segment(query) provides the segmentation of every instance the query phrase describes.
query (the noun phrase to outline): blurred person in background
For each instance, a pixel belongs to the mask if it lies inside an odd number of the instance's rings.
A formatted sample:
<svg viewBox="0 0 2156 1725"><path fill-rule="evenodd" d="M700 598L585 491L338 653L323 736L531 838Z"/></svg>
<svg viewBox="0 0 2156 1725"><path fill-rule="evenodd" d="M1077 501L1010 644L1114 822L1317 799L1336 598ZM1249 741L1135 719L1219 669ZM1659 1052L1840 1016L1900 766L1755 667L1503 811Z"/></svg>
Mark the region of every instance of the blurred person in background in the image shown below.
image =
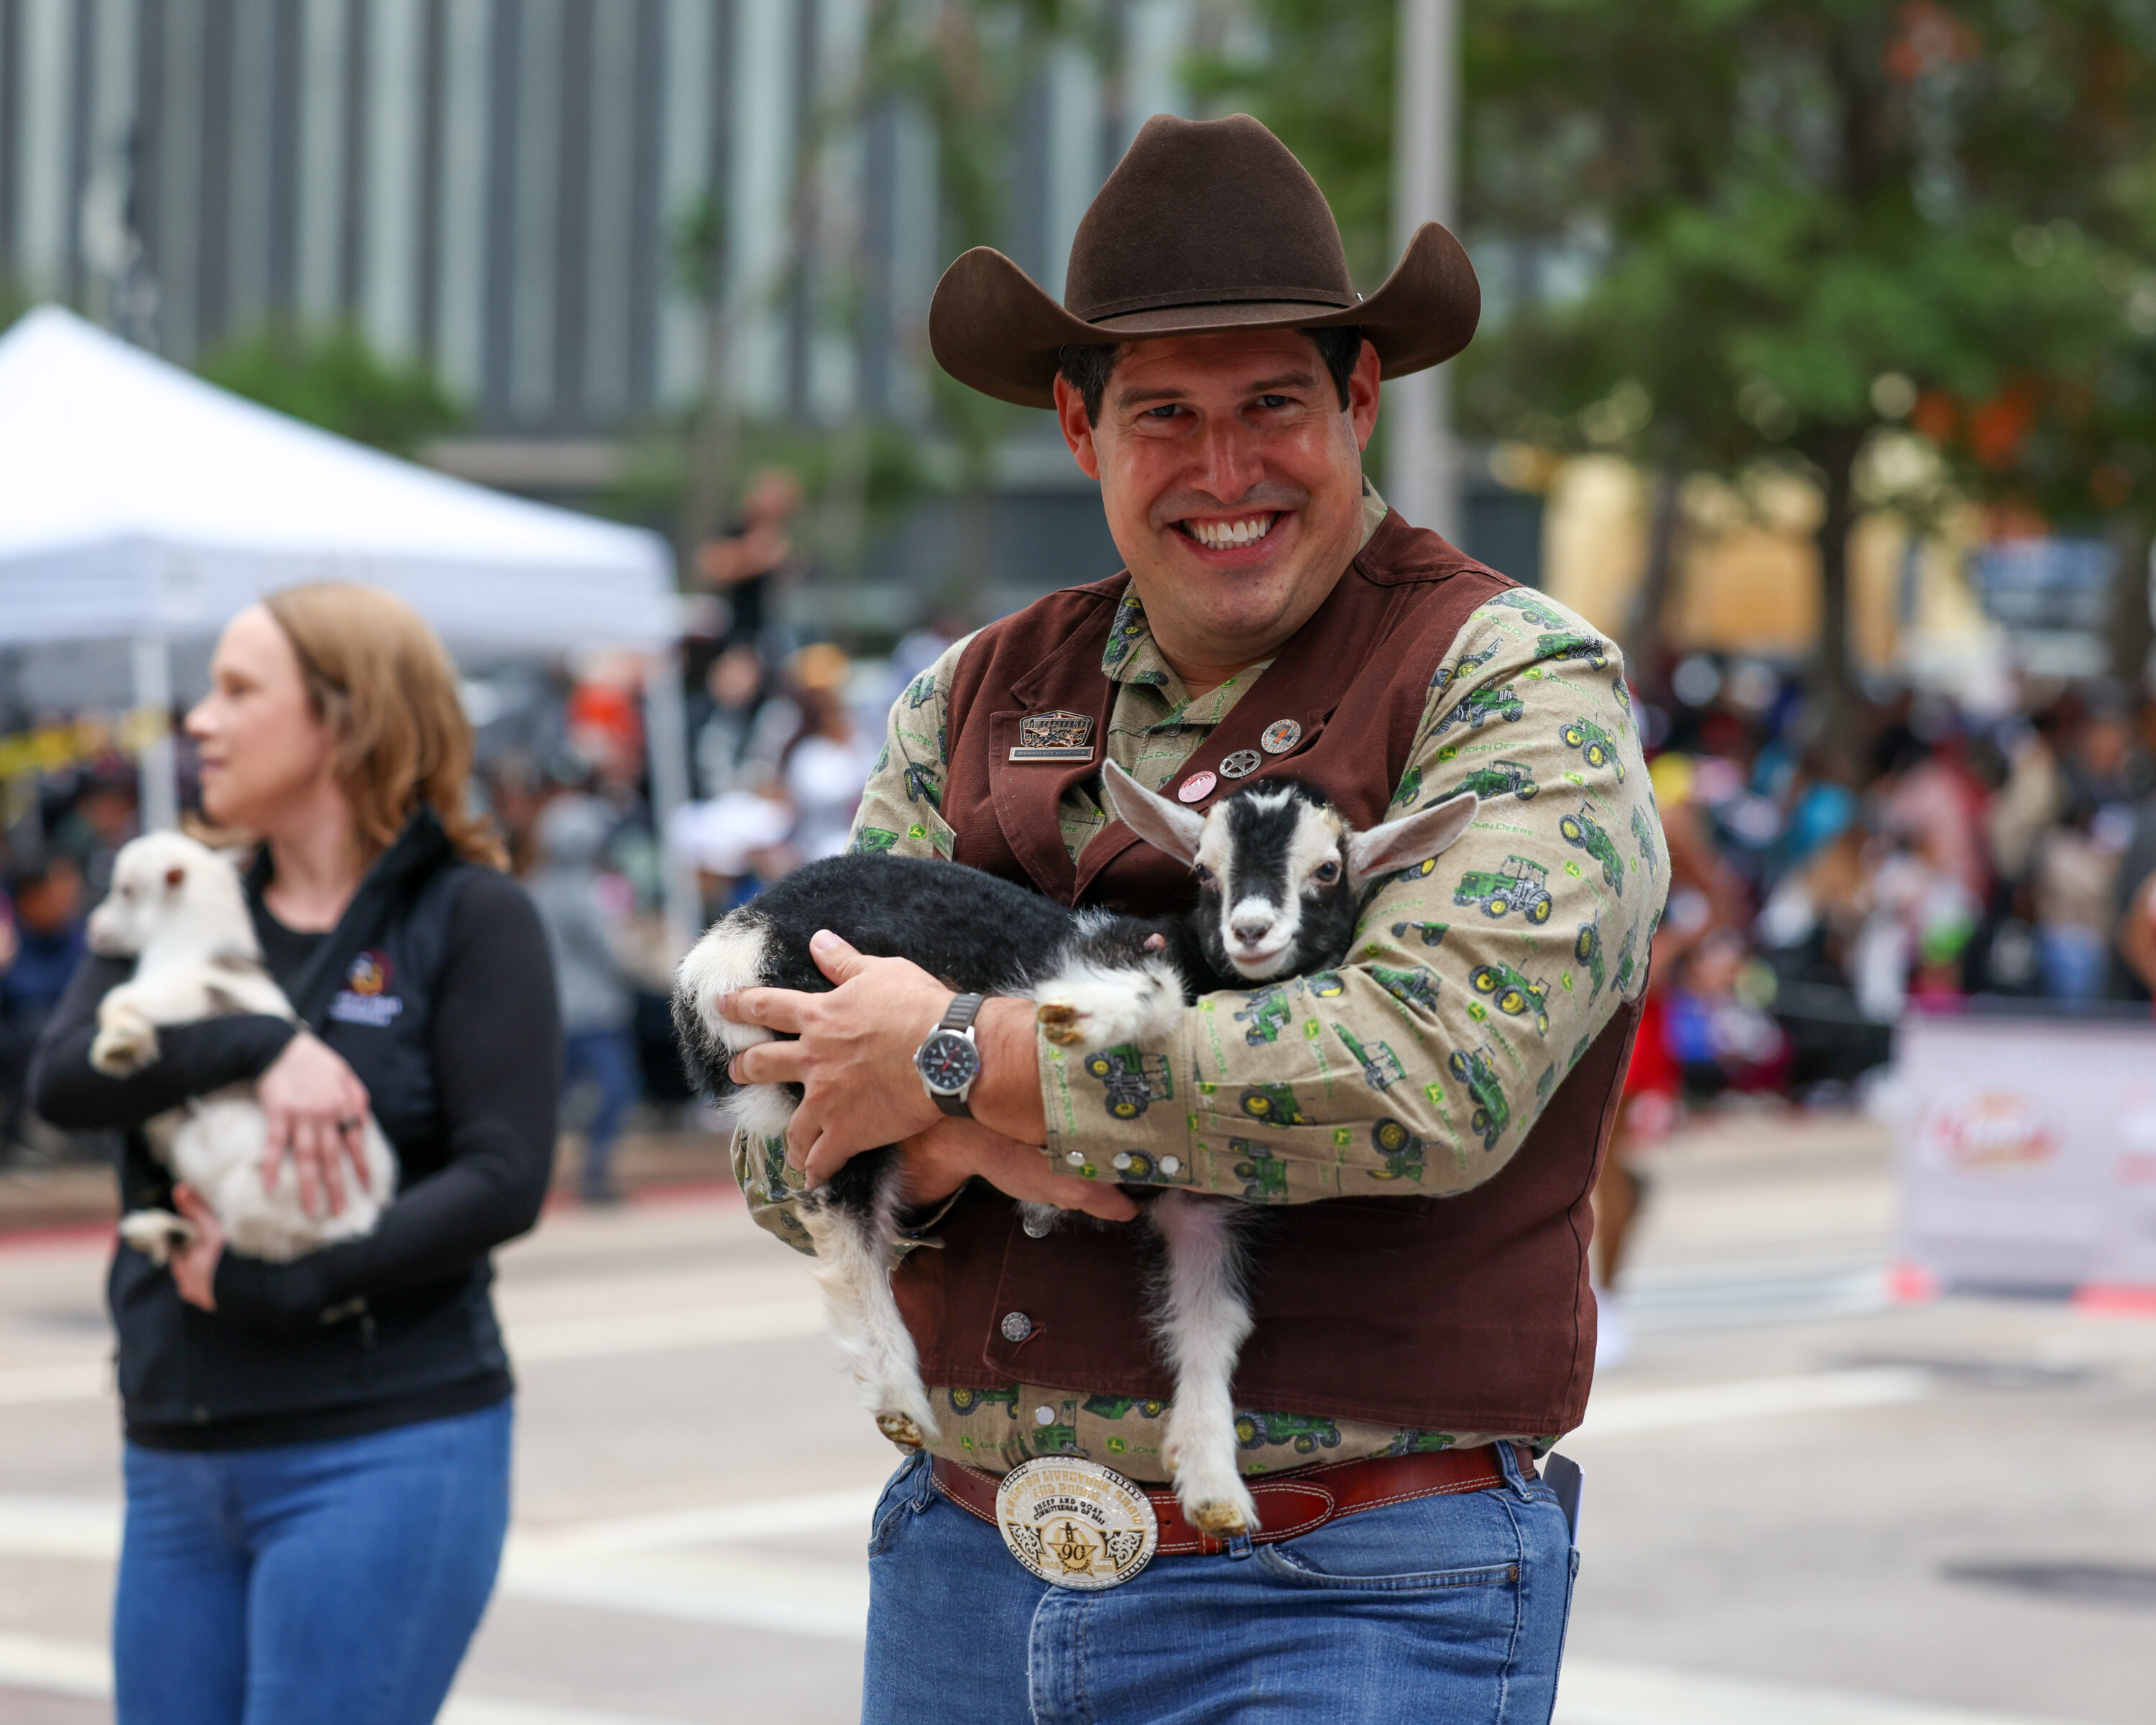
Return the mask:
<svg viewBox="0 0 2156 1725"><path fill-rule="evenodd" d="M619 904L609 905L599 863L616 818L606 803L572 791L551 800L536 819L533 839L535 865L526 884L548 936L564 1031L564 1098L588 1084L594 1094L580 1173L580 1193L588 1204L608 1204L620 1199L611 1171L613 1152L624 1113L638 1097L636 1053L630 1035L634 1009L631 988L616 948Z"/></svg>
<svg viewBox="0 0 2156 1725"><path fill-rule="evenodd" d="M85 951L85 906L80 873L74 861L64 854L49 853L25 858L7 870L5 900L0 902L0 1162L25 1139L29 1122L27 1089L31 1055L38 1034L63 995Z"/></svg>
<svg viewBox="0 0 2156 1725"><path fill-rule="evenodd" d="M132 973L127 959L85 958L38 1048L32 1099L57 1124L125 1132L122 1208L177 1207L197 1235L162 1268L121 1244L109 1276L126 1429L126 1524L113 1619L116 1714L122 1725L420 1724L434 1718L490 1593L508 1522L513 1380L490 1298L492 1249L534 1225L549 1184L559 1087L560 1025L545 932L490 832L465 812L471 739L450 660L427 625L402 600L365 587L326 583L276 593L232 620L216 646L210 692L186 720L201 755L203 814L224 833L255 841L245 890L265 963L300 1019L236 1014L160 1030L160 1058L124 1080L90 1065L98 1003ZM268 1179L289 1155L309 1209L341 1210L371 1112L398 1150L400 1187L372 1234L276 1265L227 1251L216 1216L151 1156L141 1124L197 1096L252 1081L269 1122Z"/></svg>
<svg viewBox="0 0 2156 1725"><path fill-rule="evenodd" d="M711 801L736 792L759 792L777 776L779 756L801 725L800 711L793 701L772 688L761 653L751 640L737 639L719 651L706 673L705 713L694 729L692 751L701 798Z"/></svg>
<svg viewBox="0 0 2156 1725"><path fill-rule="evenodd" d="M844 699L851 665L844 652L825 643L803 648L789 665L789 679L800 716L798 727L780 757L781 782L795 817L788 846L803 862L844 851L860 797L875 762L880 739L855 722Z"/></svg>
<svg viewBox="0 0 2156 1725"><path fill-rule="evenodd" d="M747 641L770 653L777 644L780 588L799 577L803 567L790 537L790 523L805 500L800 480L785 467L770 466L756 472L748 481L737 521L728 532L698 547L693 565L697 581L726 601L732 613L726 640Z"/></svg>
<svg viewBox="0 0 2156 1725"><path fill-rule="evenodd" d="M85 775L67 811L54 829L52 845L74 858L80 870L86 895L92 903L103 897L110 885L112 862L119 850L140 832L137 772L132 763L123 758L108 758L99 762Z"/></svg>

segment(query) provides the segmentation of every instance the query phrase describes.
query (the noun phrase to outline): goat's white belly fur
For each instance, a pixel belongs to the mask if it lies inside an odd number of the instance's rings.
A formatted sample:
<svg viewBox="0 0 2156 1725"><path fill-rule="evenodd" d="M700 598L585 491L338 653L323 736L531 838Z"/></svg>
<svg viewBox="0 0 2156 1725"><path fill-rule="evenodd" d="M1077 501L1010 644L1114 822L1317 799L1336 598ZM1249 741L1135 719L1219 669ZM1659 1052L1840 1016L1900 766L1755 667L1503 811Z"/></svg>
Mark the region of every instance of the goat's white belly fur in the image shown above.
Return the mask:
<svg viewBox="0 0 2156 1725"><path fill-rule="evenodd" d="M223 1225L231 1249L248 1255L282 1263L326 1245L370 1233L394 1192L398 1171L393 1150L371 1117L365 1128L365 1154L370 1183L363 1189L346 1168L344 1209L310 1218L300 1204L298 1178L291 1158L281 1158L274 1185L265 1192L260 1173L267 1139L266 1118L249 1088L239 1087L200 1099L174 1121L168 1155L174 1174L203 1195Z"/></svg>

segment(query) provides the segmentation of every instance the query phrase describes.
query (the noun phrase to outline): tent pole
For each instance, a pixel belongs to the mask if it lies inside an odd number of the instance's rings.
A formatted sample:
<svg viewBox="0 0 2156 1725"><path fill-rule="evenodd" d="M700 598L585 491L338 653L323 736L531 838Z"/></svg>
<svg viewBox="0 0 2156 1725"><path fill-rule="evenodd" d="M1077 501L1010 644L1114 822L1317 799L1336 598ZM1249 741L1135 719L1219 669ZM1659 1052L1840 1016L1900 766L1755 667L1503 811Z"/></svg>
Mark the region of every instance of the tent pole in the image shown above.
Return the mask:
<svg viewBox="0 0 2156 1725"><path fill-rule="evenodd" d="M157 728L137 749L141 823L144 831L171 829L178 824L178 794L176 750L169 724L172 696L168 642L161 634L135 636L131 644L135 707L137 714L155 713Z"/></svg>
<svg viewBox="0 0 2156 1725"><path fill-rule="evenodd" d="M645 724L654 824L661 855L665 922L672 958L684 957L702 931L701 896L694 869L689 860L677 855L668 842L674 812L689 799L687 744L679 644L671 642L648 657L645 673Z"/></svg>

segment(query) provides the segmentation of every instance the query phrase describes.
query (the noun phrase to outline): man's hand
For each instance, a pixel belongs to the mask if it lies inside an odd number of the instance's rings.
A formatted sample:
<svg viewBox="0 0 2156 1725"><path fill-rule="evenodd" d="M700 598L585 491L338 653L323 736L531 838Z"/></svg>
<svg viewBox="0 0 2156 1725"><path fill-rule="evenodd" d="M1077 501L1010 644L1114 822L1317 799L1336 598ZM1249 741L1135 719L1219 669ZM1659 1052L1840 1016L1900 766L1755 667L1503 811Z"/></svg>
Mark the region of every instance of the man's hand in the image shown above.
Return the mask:
<svg viewBox="0 0 2156 1725"><path fill-rule="evenodd" d="M1109 1222L1130 1220L1139 1214L1138 1205L1114 1185L1058 1173L1043 1157L1040 1147L1010 1138L975 1121L945 1117L901 1144L907 1201L916 1205L933 1204L952 1194L968 1178L978 1176L1014 1199L1086 1213Z"/></svg>

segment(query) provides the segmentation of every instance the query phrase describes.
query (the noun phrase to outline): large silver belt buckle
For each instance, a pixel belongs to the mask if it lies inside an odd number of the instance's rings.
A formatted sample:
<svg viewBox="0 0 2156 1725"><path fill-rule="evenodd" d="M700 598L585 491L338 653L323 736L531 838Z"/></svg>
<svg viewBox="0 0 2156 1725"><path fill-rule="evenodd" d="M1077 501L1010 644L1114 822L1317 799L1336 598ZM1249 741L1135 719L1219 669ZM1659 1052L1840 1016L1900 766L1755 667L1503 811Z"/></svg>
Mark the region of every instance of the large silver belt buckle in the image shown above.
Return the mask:
<svg viewBox="0 0 2156 1725"><path fill-rule="evenodd" d="M1158 1516L1143 1489L1106 1466L1072 1456L1045 1456L1027 1461L1005 1474L997 1491L997 1526L1011 1555L1037 1578L1053 1585L1081 1591L1117 1587L1142 1571L1158 1546Z"/></svg>

